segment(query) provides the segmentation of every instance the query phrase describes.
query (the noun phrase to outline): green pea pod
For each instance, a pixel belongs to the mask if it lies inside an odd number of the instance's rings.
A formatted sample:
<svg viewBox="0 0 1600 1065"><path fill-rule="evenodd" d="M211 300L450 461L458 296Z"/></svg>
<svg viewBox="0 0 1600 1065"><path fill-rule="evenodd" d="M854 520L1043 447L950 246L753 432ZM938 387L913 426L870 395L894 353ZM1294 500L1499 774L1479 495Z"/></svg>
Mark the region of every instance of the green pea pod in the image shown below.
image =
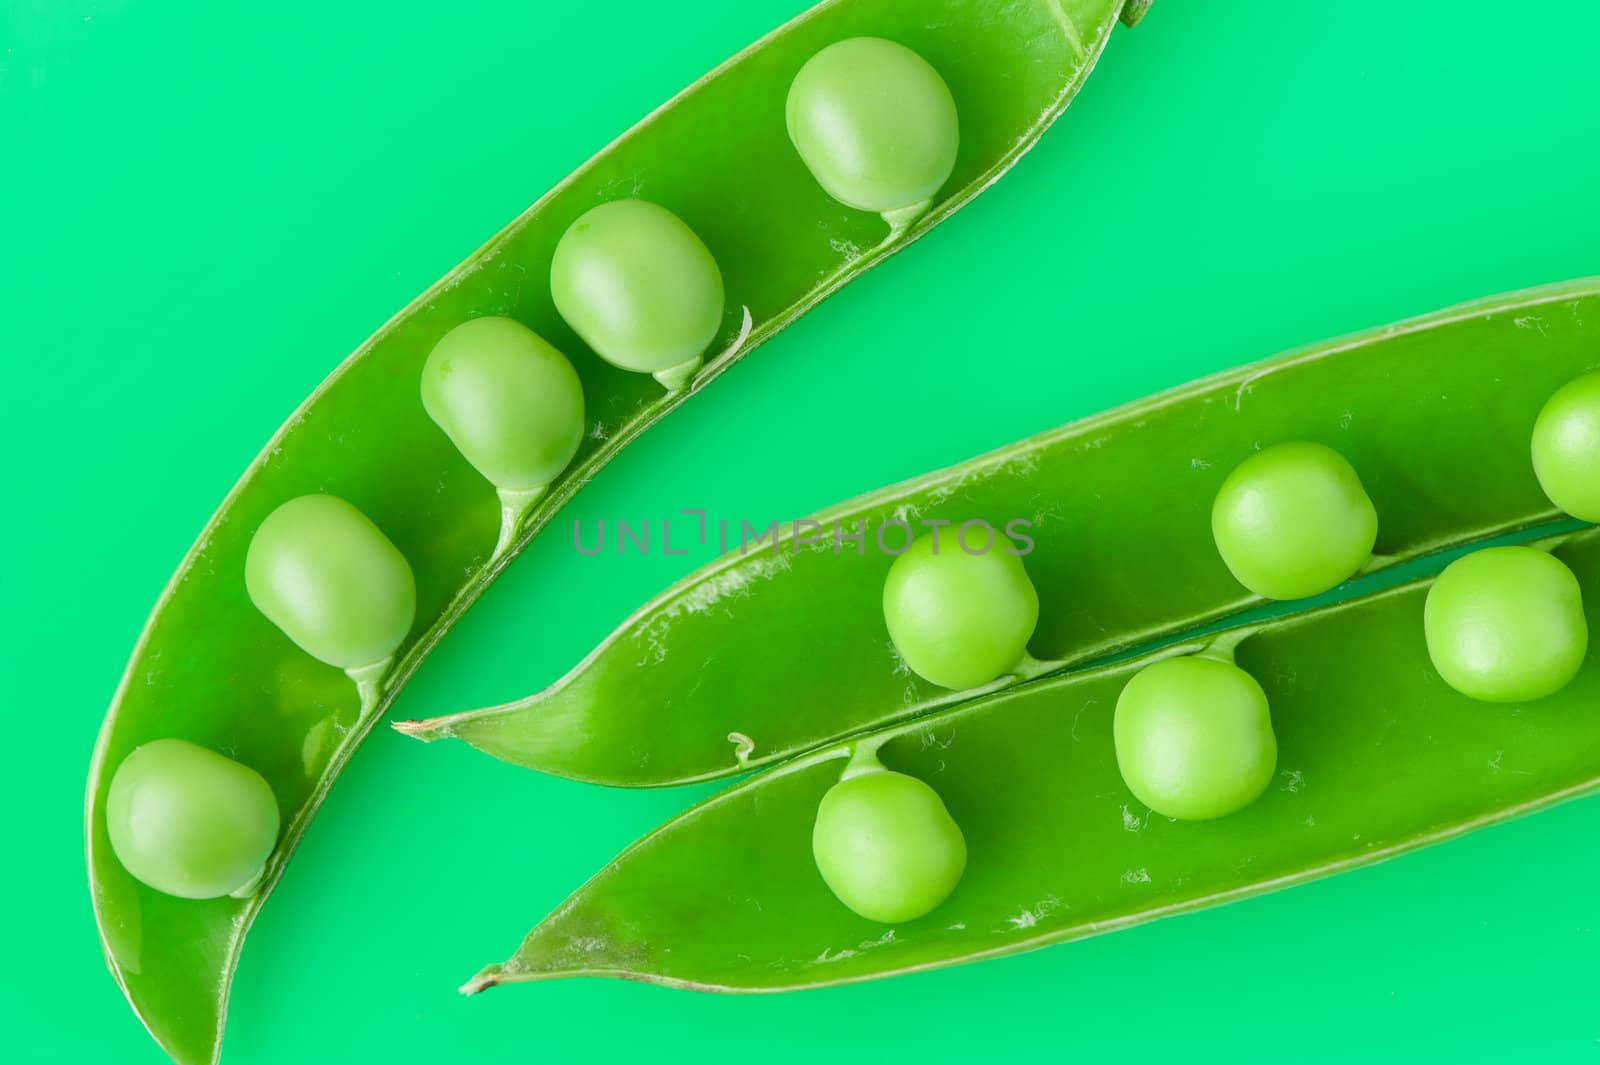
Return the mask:
<svg viewBox="0 0 1600 1065"><path fill-rule="evenodd" d="M212 1062L218 1053L230 980L244 936L333 781L369 728L433 646L504 565L597 470L643 430L831 292L946 218L1005 172L1062 111L1089 74L1125 4L1121 0L833 0L817 6L717 68L602 151L380 329L326 380L269 443L201 534L154 608L105 721L89 772L86 818L88 865L95 911L110 969L151 1033L179 1063ZM924 213L891 229L880 216L842 206L822 189L790 143L783 116L791 80L808 58L833 41L863 34L904 42L941 72L963 119L955 170ZM614 368L585 347L552 305L549 271L553 249L570 224L591 207L634 194L673 211L703 241L717 262L729 307L698 373L668 393L651 377ZM317 492L345 498L386 534L416 574L416 618L365 716L350 678L301 651L252 606L245 591L244 560L251 536L273 509L291 498ZM502 510L494 486L473 468L423 409L418 386L429 351L448 331L470 318L495 315L516 319L570 358L583 385L584 440L572 462L516 520L506 553L493 556ZM139 745L166 737L187 740L233 759L265 777L280 806L283 829L253 896L186 901L141 885L121 866L109 847L104 806L114 769Z"/></svg>
<svg viewBox="0 0 1600 1065"><path fill-rule="evenodd" d="M695 807L626 850L533 930L509 962L487 968L463 989L576 975L615 976L698 990L777 991L841 984L1016 953L1267 892L1380 860L1600 789L1600 664L1591 658L1574 681L1555 695L1521 707L1477 702L1452 690L1429 666L1422 621L1427 580L1346 602L1237 629L1215 638L1265 690L1278 740L1278 774L1264 795L1238 813L1210 822L1177 822L1152 814L1126 789L1113 750L1113 710L1128 679L1153 660L1209 649L1204 639L1080 673L1040 680L862 738L888 768L931 784L966 837L967 869L951 896L925 918L886 926L858 916L833 897L813 861L809 842L820 799L839 778L853 745L824 749L742 782ZM1573 535L1554 549L1587 589L1590 629L1600 617L1600 531Z"/></svg>
<svg viewBox="0 0 1600 1065"><path fill-rule="evenodd" d="M1023 675L1083 662L1192 628L1260 603L1231 575L1212 540L1211 505L1228 473L1258 448L1287 440L1312 440L1331 446L1353 464L1378 510L1378 552L1368 569L1553 518L1528 457L1535 416L1557 387L1600 363L1600 279L1588 279L1494 297L1246 366L1037 436L963 464L856 499L702 568L645 605L570 673L543 692L511 704L396 726L423 739L456 737L502 759L540 770L612 785L656 786L724 776L971 697L924 682L905 667L890 643L880 600L893 556L879 547L876 534L895 520L1027 520L1034 550L1023 560L1039 596L1039 621ZM861 548L836 534L866 526ZM891 528L884 541L898 549L905 534ZM638 683L641 662L649 666L649 684Z"/></svg>

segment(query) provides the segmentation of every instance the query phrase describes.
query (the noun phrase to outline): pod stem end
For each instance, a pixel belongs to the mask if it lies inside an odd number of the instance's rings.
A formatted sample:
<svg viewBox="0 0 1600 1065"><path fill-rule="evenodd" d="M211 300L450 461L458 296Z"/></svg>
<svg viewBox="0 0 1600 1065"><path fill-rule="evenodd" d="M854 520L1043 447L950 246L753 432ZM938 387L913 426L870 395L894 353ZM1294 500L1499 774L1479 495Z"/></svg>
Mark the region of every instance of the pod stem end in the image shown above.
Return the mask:
<svg viewBox="0 0 1600 1065"><path fill-rule="evenodd" d="M499 984L502 965L491 965L482 970L468 981L458 988L459 993L465 996L475 995Z"/></svg>
<svg viewBox="0 0 1600 1065"><path fill-rule="evenodd" d="M391 726L395 731L426 743L430 743L437 739L444 738L452 734L447 729L437 724L440 719L411 720L392 722Z"/></svg>

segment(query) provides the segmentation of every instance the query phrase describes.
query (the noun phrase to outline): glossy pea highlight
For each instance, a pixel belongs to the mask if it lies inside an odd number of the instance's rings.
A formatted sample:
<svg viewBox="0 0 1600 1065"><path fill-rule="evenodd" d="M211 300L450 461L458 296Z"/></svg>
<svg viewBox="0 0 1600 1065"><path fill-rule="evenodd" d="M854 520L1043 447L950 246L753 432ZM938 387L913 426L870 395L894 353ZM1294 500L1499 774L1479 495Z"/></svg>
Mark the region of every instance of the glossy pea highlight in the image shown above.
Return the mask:
<svg viewBox="0 0 1600 1065"><path fill-rule="evenodd" d="M919 215L949 178L955 166L959 144L958 116L954 100L941 75L920 55L897 42L875 37L857 37L833 43L810 58L796 75L786 99L786 123L790 140L814 177L831 196L854 208L884 214L894 225L897 214Z"/></svg>
<svg viewBox="0 0 1600 1065"><path fill-rule="evenodd" d="M259 773L223 755L179 738L156 740L136 748L119 765L110 784L106 807L106 825L111 847L124 868L139 881L166 894L189 899L209 899L231 894L246 895L252 890L276 844L280 823L278 806L271 788Z"/></svg>
<svg viewBox="0 0 1600 1065"><path fill-rule="evenodd" d="M1252 675L1231 662L1198 654L1160 660L1140 670L1123 688L1114 711L1113 728L1116 758L1123 780L1135 797L1159 815L1182 820L1209 820L1239 811L1260 796L1272 779L1276 768L1277 745L1266 694Z"/></svg>
<svg viewBox="0 0 1600 1065"><path fill-rule="evenodd" d="M250 544L245 561L246 586L253 604L297 645L317 659L352 673L385 669L414 622L416 599L414 578L407 560L368 517L347 501L329 494L299 496L279 506L259 526Z"/></svg>
<svg viewBox="0 0 1600 1065"><path fill-rule="evenodd" d="M1429 657L1442 679L1457 691L1481 702L1521 702L1537 700L1558 692L1575 677L1587 654L1588 636L1580 584L1567 564L1534 546L1509 546L1484 549L1455 560L1437 577L1424 602L1424 628Z"/></svg>
<svg viewBox="0 0 1600 1065"><path fill-rule="evenodd" d="M855 758L841 780L825 794L819 806L812 837L813 857L824 881L840 901L862 917L885 924L914 920L936 909L955 889L965 870L967 851L963 834L933 787L914 777L884 769L870 753Z"/></svg>
<svg viewBox="0 0 1600 1065"><path fill-rule="evenodd" d="M956 544L953 535L920 537L893 562L886 580L882 600L886 625L896 650L915 673L936 685L959 690L987 684L1027 661L1027 645L1038 623L1039 597L1012 542L998 535L987 551L972 555Z"/></svg>
<svg viewBox="0 0 1600 1065"><path fill-rule="evenodd" d="M631 199L608 202L590 209L573 222L558 242L551 262L551 291L556 308L566 322L601 358L622 369L654 375L670 391L684 387L701 364L706 349L718 333L724 310L724 283L713 255L692 229L670 210L645 200Z"/></svg>
<svg viewBox="0 0 1600 1065"><path fill-rule="evenodd" d="M1593 372L1577 378L1558 389L1541 410L1536 420L1532 438L1532 462L1541 487L1556 506L1572 516L1588 522L1600 522L1600 372Z"/></svg>
<svg viewBox="0 0 1600 1065"><path fill-rule="evenodd" d="M1377 511L1352 465L1336 451L1318 443L1299 441L1269 446L1244 461L1229 474L1214 500L1211 530L1220 555L1234 577L1250 591L1265 598L1283 600L1304 598L1325 592L1353 576L1370 558L1378 532Z"/></svg>

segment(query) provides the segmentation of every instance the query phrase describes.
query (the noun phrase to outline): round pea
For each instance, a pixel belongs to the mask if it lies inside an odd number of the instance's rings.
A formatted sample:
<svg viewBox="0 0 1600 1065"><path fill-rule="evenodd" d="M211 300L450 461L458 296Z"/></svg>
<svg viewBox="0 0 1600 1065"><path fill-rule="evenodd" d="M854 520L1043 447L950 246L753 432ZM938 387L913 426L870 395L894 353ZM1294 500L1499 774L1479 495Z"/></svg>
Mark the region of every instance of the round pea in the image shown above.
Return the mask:
<svg viewBox="0 0 1600 1065"><path fill-rule="evenodd" d="M253 603L296 644L320 661L348 670L376 665L393 655L414 621L416 596L413 574L404 556L362 512L339 497L318 494L298 497L281 505L262 522L249 545L245 565L246 587Z"/></svg>
<svg viewBox="0 0 1600 1065"><path fill-rule="evenodd" d="M1214 502L1211 527L1219 554L1236 579L1253 593L1271 599L1297 599L1325 592L1352 576L1369 558L1377 537L1378 515L1354 468L1340 453L1315 442L1291 442L1268 447L1243 462L1227 477Z"/></svg>
<svg viewBox="0 0 1600 1065"><path fill-rule="evenodd" d="M1266 789L1276 770L1277 746L1266 695L1252 676L1232 663L1190 656L1160 660L1144 668L1126 684L1115 707L1113 729L1117 760L1124 782L1139 800L1160 815L1183 820L1206 820L1230 814L1248 805Z"/></svg>
<svg viewBox="0 0 1600 1065"><path fill-rule="evenodd" d="M695 233L673 213L649 201L630 199L610 202L588 210L567 229L554 251L551 267L551 290L556 308L571 328L603 359L625 370L658 374L698 361L719 330L724 310L723 280L713 256Z"/></svg>
<svg viewBox="0 0 1600 1065"><path fill-rule="evenodd" d="M584 398L578 375L563 354L530 329L507 317L482 317L465 322L450 330L432 349L421 375L421 396L424 408L471 464L500 490L527 491L544 487L570 463L582 439L584 427Z"/></svg>
<svg viewBox="0 0 1600 1065"><path fill-rule="evenodd" d="M813 855L822 878L842 903L863 917L887 924L920 918L940 905L953 891L966 867L966 847L963 835L936 792L920 779L879 768L834 784L821 800L813 832Z"/></svg>
<svg viewBox="0 0 1600 1065"><path fill-rule="evenodd" d="M1523 702L1543 698L1563 688L1577 673L1587 654L1588 636L1579 583L1567 565L1546 552L1520 545L1483 549L1452 562L1430 587L1424 607L1424 626L1429 655L1436 671L1455 690L1474 699L1492 702Z"/></svg>
<svg viewBox="0 0 1600 1065"><path fill-rule="evenodd" d="M934 684L959 691L991 682L1022 662L1038 618L1038 596L1021 560L1010 551L1011 544L1002 536L983 554L969 554L958 545L952 532L943 537L925 536L914 542L891 566L882 596L886 624L895 648L913 671Z"/></svg>
<svg viewBox="0 0 1600 1065"><path fill-rule="evenodd" d="M1567 513L1584 521L1600 523L1600 372L1592 372L1567 383L1549 399L1537 417L1532 438L1532 460L1539 483L1553 503Z"/></svg>
<svg viewBox="0 0 1600 1065"><path fill-rule="evenodd" d="M217 898L245 887L257 876L276 844L280 821L277 803L271 788L258 772L224 756L181 739L160 739L138 747L122 761L111 780L106 803L106 824L112 850L129 873L141 882L166 894L189 899Z"/></svg>
<svg viewBox="0 0 1600 1065"><path fill-rule="evenodd" d="M951 93L937 71L917 53L895 42L870 36L842 40L821 50L804 64L792 83L785 106L789 138L816 179L831 196L856 209L882 213L929 201L948 179L956 162L959 139L957 112Z"/></svg>

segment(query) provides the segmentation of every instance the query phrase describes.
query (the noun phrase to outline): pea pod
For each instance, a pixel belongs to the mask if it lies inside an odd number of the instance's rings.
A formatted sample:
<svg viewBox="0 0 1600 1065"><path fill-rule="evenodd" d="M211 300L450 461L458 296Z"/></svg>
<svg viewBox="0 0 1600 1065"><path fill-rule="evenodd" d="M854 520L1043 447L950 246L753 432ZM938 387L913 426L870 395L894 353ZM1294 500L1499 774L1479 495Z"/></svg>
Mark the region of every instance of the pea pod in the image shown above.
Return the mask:
<svg viewBox="0 0 1600 1065"><path fill-rule="evenodd" d="M1549 519L1555 513L1533 474L1528 443L1536 415L1557 387L1600 364L1600 278L1503 295L1286 354L1065 426L955 467L859 498L783 530L776 539L705 566L645 605L570 673L542 692L507 705L396 726L422 738L457 737L507 761L563 775L615 785L660 785L721 776L808 750L839 736L926 712L971 696L922 681L894 653L879 600L894 557L874 541L892 520L1027 522L1034 549L1024 560L1039 599L1037 624L1026 673L1084 662L1260 604L1229 571L1212 538L1212 502L1232 469L1262 446L1304 439L1328 445L1353 464L1377 508L1379 553L1368 569ZM836 533L868 527L861 549ZM898 547L905 534L891 530L885 542Z"/></svg>
<svg viewBox="0 0 1600 1065"><path fill-rule="evenodd" d="M535 928L509 962L487 968L462 990L581 974L614 976L700 990L777 991L846 983L1022 952L1266 892L1380 860L1600 789L1600 665L1592 656L1574 681L1554 696L1522 706L1478 702L1456 692L1428 667L1422 609L1430 581L1421 581L1075 674L1039 680L796 759L724 791L635 843ZM1180 822L1153 815L1127 790L1113 754L1113 709L1128 680L1151 662L1205 649L1222 643L1266 692L1278 741L1278 775L1265 794L1241 811L1215 821ZM927 917L886 927L859 916L835 900L813 863L809 837L819 803L858 745L872 745L886 767L931 784L966 837L967 871L949 898ZM1586 588L1589 628L1600 622L1600 532L1590 529L1553 547Z"/></svg>
<svg viewBox="0 0 1600 1065"><path fill-rule="evenodd" d="M890 0L831 0L802 15L708 74L597 155L386 324L329 377L271 440L206 526L154 608L106 717L90 767L86 805L88 865L97 920L110 969L153 1036L180 1063L208 1062L217 1057L230 980L244 936L332 783L367 731L434 645L502 567L598 469L646 428L831 292L946 218L1005 172L1063 110L1098 60L1124 0L935 0L910 6ZM783 117L793 76L822 47L855 35L900 41L938 70L962 117L959 149L949 177L918 217L895 222L832 200L792 147ZM596 205L634 194L665 208L687 225L715 259L727 304L702 368L663 384L598 358L563 321L551 298L550 265L558 241L572 223ZM415 575L415 619L383 677L373 677L365 714L349 677L303 652L252 606L245 589L244 560L251 536L274 508L294 497L316 493L345 499L391 541ZM250 898L180 899L140 885L117 861L108 842L105 807L110 776L133 749L159 739L184 740L233 760L265 778L281 811L282 831ZM583 394L584 426L576 456L536 495L538 471L500 470L495 447L465 436L448 409L440 417L508 491L506 550L495 550L503 509L494 484L473 467L424 408L420 382L430 350L464 320L501 315L529 328L573 362Z"/></svg>

